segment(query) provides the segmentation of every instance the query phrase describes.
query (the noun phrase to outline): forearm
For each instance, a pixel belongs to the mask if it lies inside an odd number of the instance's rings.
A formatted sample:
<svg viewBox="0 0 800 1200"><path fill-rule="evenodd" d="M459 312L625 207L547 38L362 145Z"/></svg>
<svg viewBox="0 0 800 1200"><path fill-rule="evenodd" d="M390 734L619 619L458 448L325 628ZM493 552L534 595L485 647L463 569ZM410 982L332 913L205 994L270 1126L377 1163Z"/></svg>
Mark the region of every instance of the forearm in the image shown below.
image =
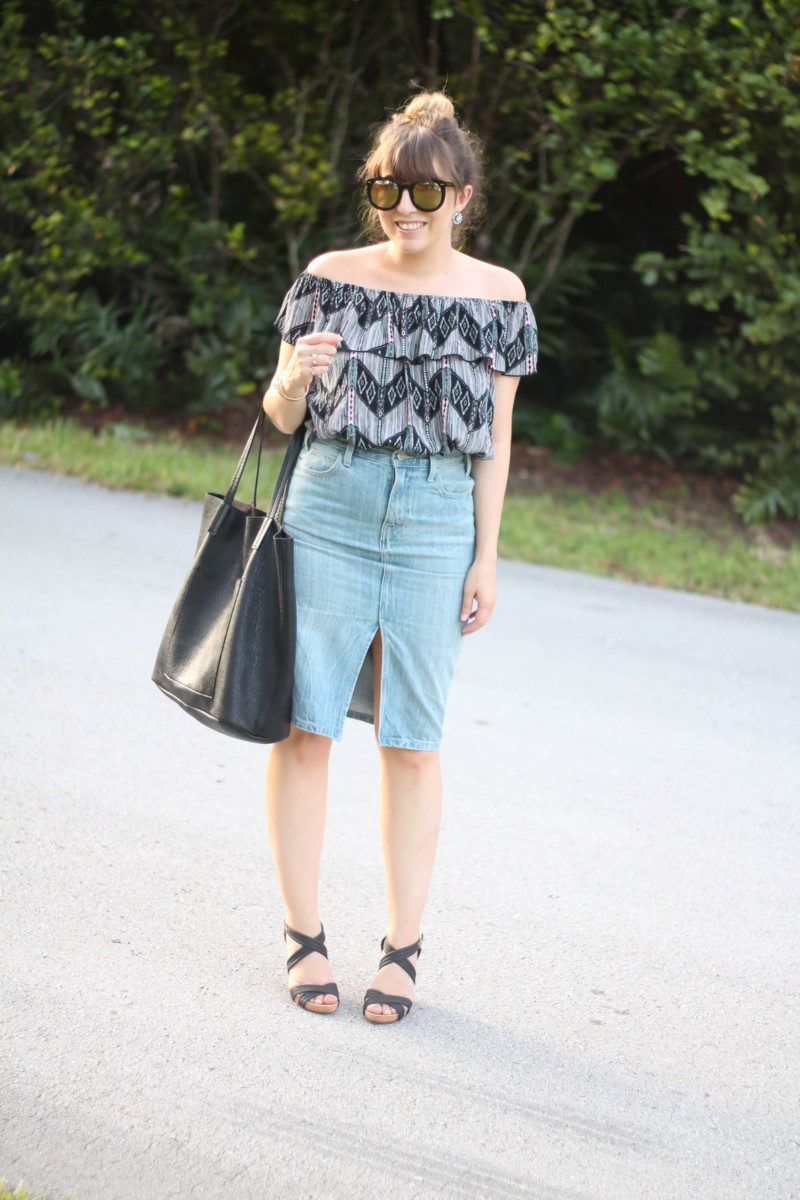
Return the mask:
<svg viewBox="0 0 800 1200"><path fill-rule="evenodd" d="M476 536L474 557L476 561L495 561L497 557L497 547L502 510L507 485L510 457L510 440L501 438L494 441L495 458L491 459L474 459L472 465L472 473L475 483L473 494Z"/></svg>
<svg viewBox="0 0 800 1200"><path fill-rule="evenodd" d="M265 411L273 423L280 432L291 435L301 424L305 418L307 410L307 403L306 396L302 395L298 399L290 398L284 390L287 385L280 372L276 372L267 391L264 395L262 403Z"/></svg>

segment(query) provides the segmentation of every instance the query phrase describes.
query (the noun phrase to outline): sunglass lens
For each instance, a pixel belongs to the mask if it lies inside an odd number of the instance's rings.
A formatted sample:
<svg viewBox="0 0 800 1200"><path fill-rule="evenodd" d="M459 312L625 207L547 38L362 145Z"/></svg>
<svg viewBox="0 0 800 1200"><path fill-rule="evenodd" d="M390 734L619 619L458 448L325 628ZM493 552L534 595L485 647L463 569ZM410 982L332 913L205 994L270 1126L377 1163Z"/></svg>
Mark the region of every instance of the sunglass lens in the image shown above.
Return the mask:
<svg viewBox="0 0 800 1200"><path fill-rule="evenodd" d="M371 183L369 187L368 197L371 204L380 209L390 209L398 203L399 191L396 183L391 180L379 180Z"/></svg>
<svg viewBox="0 0 800 1200"><path fill-rule="evenodd" d="M437 182L421 182L413 185L412 198L416 207L424 211L433 211L442 204L443 189Z"/></svg>

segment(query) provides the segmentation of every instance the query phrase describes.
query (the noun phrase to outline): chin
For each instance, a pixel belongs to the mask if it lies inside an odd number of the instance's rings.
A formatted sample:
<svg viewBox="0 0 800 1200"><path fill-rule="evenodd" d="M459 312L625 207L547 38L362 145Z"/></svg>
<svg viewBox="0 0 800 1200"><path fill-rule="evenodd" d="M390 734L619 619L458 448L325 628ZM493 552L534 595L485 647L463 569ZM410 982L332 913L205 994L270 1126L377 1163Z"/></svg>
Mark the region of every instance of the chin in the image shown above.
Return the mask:
<svg viewBox="0 0 800 1200"><path fill-rule="evenodd" d="M422 235L405 236L394 232L390 235L390 239L397 249L407 253L415 253L427 249L438 242L440 240L432 231L428 230Z"/></svg>
<svg viewBox="0 0 800 1200"><path fill-rule="evenodd" d="M417 252L425 246L430 244L430 238L406 239L399 237L393 240L396 247L406 253L412 253Z"/></svg>

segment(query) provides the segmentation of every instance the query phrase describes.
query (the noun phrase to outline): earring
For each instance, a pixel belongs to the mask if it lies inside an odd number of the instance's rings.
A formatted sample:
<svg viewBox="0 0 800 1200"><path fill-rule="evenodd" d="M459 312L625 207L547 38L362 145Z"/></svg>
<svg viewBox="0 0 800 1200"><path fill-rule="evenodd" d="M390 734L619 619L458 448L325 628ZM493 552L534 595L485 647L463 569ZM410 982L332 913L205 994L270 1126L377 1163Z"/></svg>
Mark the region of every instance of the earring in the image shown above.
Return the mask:
<svg viewBox="0 0 800 1200"><path fill-rule="evenodd" d="M454 225L458 225L462 223L463 219L463 215L461 211L455 210L452 215L452 222Z"/></svg>

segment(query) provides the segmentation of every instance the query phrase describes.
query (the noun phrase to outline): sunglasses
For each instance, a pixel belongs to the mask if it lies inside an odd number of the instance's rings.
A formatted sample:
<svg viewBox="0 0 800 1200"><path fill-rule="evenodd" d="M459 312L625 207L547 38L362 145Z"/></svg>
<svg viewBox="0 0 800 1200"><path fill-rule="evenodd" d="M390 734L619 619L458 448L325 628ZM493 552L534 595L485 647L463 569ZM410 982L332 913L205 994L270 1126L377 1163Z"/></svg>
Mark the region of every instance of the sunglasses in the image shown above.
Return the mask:
<svg viewBox="0 0 800 1200"><path fill-rule="evenodd" d="M401 200L403 191L407 189L412 203L419 211L434 212L444 204L447 187L456 187L455 183L432 179L410 183L399 183L392 178L377 177L368 179L365 184L367 199L374 208L385 211L395 208Z"/></svg>

